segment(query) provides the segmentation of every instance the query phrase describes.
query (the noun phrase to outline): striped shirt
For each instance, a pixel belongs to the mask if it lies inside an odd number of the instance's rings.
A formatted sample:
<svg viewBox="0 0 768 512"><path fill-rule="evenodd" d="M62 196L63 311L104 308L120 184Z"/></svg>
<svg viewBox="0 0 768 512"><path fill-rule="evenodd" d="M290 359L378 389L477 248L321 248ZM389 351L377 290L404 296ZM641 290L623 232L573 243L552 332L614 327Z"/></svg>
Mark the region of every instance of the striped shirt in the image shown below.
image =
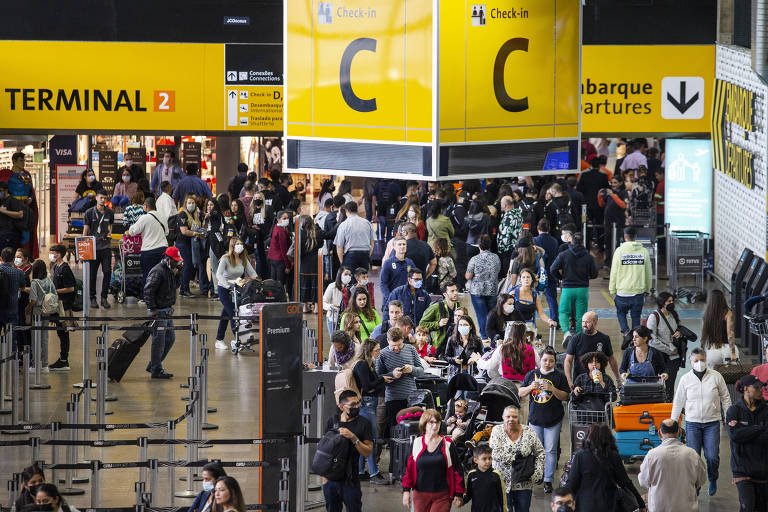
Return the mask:
<svg viewBox="0 0 768 512"><path fill-rule="evenodd" d="M400 368L406 365L411 365L414 370L409 374L404 374L399 378L386 385L385 390L385 401L403 400L407 399L410 393L416 391L415 377L423 375L424 371L420 363L418 353L412 345L405 343L399 353L395 353L391 348L387 347L382 350L380 355L376 362L376 373L381 376L392 376L392 371L396 368Z"/></svg>

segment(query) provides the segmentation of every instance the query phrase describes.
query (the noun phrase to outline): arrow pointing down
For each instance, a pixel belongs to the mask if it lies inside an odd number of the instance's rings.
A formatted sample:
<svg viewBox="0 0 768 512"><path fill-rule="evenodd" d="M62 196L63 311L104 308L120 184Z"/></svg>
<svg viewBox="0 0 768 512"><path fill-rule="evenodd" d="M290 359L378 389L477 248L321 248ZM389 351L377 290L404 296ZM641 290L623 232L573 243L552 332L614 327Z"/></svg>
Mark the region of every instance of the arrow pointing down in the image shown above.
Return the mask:
<svg viewBox="0 0 768 512"><path fill-rule="evenodd" d="M695 104L699 97L699 92L695 93L686 103L686 81L680 81L680 89L679 100L674 98L668 91L667 95L667 99L681 114L685 114L686 111Z"/></svg>

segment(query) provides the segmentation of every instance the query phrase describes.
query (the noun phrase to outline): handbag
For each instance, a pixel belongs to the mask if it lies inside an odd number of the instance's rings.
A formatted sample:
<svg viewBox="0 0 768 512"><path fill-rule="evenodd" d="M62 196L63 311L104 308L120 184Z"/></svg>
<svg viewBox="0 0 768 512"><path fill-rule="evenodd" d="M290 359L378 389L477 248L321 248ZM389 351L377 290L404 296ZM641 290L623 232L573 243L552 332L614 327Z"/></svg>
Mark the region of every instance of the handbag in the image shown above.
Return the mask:
<svg viewBox="0 0 768 512"><path fill-rule="evenodd" d="M535 471L536 455L531 451L528 456L523 457L520 450L519 447L514 459L511 464L512 471L511 476L512 483L521 484L529 481L533 475Z"/></svg>
<svg viewBox="0 0 768 512"><path fill-rule="evenodd" d="M726 384L734 384L744 376L750 374L753 368L758 365L748 363L736 362L731 363L715 365L713 369L721 374Z"/></svg>
<svg viewBox="0 0 768 512"><path fill-rule="evenodd" d="M614 509L618 512L633 512L639 508L639 505L633 493L623 487L617 486L617 490L615 496L615 505Z"/></svg>

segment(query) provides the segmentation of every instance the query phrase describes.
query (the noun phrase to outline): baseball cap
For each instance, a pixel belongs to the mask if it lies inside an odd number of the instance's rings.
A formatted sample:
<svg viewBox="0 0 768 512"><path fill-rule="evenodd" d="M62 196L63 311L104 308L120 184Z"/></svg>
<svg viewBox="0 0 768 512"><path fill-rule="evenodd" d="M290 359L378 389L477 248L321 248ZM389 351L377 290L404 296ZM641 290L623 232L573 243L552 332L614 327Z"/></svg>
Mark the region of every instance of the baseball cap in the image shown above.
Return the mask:
<svg viewBox="0 0 768 512"><path fill-rule="evenodd" d="M530 237L524 237L519 239L517 244L517 248L525 248L529 247L533 245L532 240Z"/></svg>
<svg viewBox="0 0 768 512"><path fill-rule="evenodd" d="M178 262L184 261L180 255L179 250L176 246L170 246L172 247L168 247L164 253L164 255L169 257L173 259Z"/></svg>
<svg viewBox="0 0 768 512"><path fill-rule="evenodd" d="M753 386L763 387L767 384L763 382L753 375L749 374L744 376L739 380L739 384L744 387Z"/></svg>

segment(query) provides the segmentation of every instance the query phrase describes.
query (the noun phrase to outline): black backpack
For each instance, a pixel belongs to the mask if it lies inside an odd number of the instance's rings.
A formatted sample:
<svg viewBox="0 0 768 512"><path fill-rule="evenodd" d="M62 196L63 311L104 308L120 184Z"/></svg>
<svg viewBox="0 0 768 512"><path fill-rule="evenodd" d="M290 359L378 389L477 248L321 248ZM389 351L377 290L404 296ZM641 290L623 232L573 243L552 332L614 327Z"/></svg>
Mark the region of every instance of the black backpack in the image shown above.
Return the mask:
<svg viewBox="0 0 768 512"><path fill-rule="evenodd" d="M242 299L242 304L261 303L269 303L286 302L287 300L285 289L282 284L275 280L270 279L262 280L255 279L248 282L244 289Z"/></svg>
<svg viewBox="0 0 768 512"><path fill-rule="evenodd" d="M468 234L468 227L464 221L467 216L467 211L463 204L455 203L450 206L446 212L446 215L450 220L454 228L454 238L465 239Z"/></svg>
<svg viewBox="0 0 768 512"><path fill-rule="evenodd" d="M379 193L376 198L377 215L389 218L393 218L396 217L397 211L397 206L394 195L392 193L392 189L393 183L390 181L384 181L379 184Z"/></svg>
<svg viewBox="0 0 768 512"><path fill-rule="evenodd" d="M573 216L571 210L571 205L570 201L562 208L558 206L558 203L553 200L555 211L554 227L561 228L569 224L576 224Z"/></svg>
<svg viewBox="0 0 768 512"><path fill-rule="evenodd" d="M178 223L178 212L177 214L171 215L168 218L167 225L168 223L168 230L167 241L169 246L173 245L176 239L179 230Z"/></svg>
<svg viewBox="0 0 768 512"><path fill-rule="evenodd" d="M343 481L346 477L346 471L349 441L342 436L338 431L339 427L338 423L334 423L333 429L325 433L318 443L311 467L311 472L332 481Z"/></svg>
<svg viewBox="0 0 768 512"><path fill-rule="evenodd" d="M18 297L12 299L11 294L11 277L7 274L3 272L0 272L0 304L4 309L8 309L18 301Z"/></svg>
<svg viewBox="0 0 768 512"><path fill-rule="evenodd" d="M535 227L537 223L535 207L536 207L536 201L531 198L525 198L520 201L519 206L521 210L524 228L531 230Z"/></svg>

